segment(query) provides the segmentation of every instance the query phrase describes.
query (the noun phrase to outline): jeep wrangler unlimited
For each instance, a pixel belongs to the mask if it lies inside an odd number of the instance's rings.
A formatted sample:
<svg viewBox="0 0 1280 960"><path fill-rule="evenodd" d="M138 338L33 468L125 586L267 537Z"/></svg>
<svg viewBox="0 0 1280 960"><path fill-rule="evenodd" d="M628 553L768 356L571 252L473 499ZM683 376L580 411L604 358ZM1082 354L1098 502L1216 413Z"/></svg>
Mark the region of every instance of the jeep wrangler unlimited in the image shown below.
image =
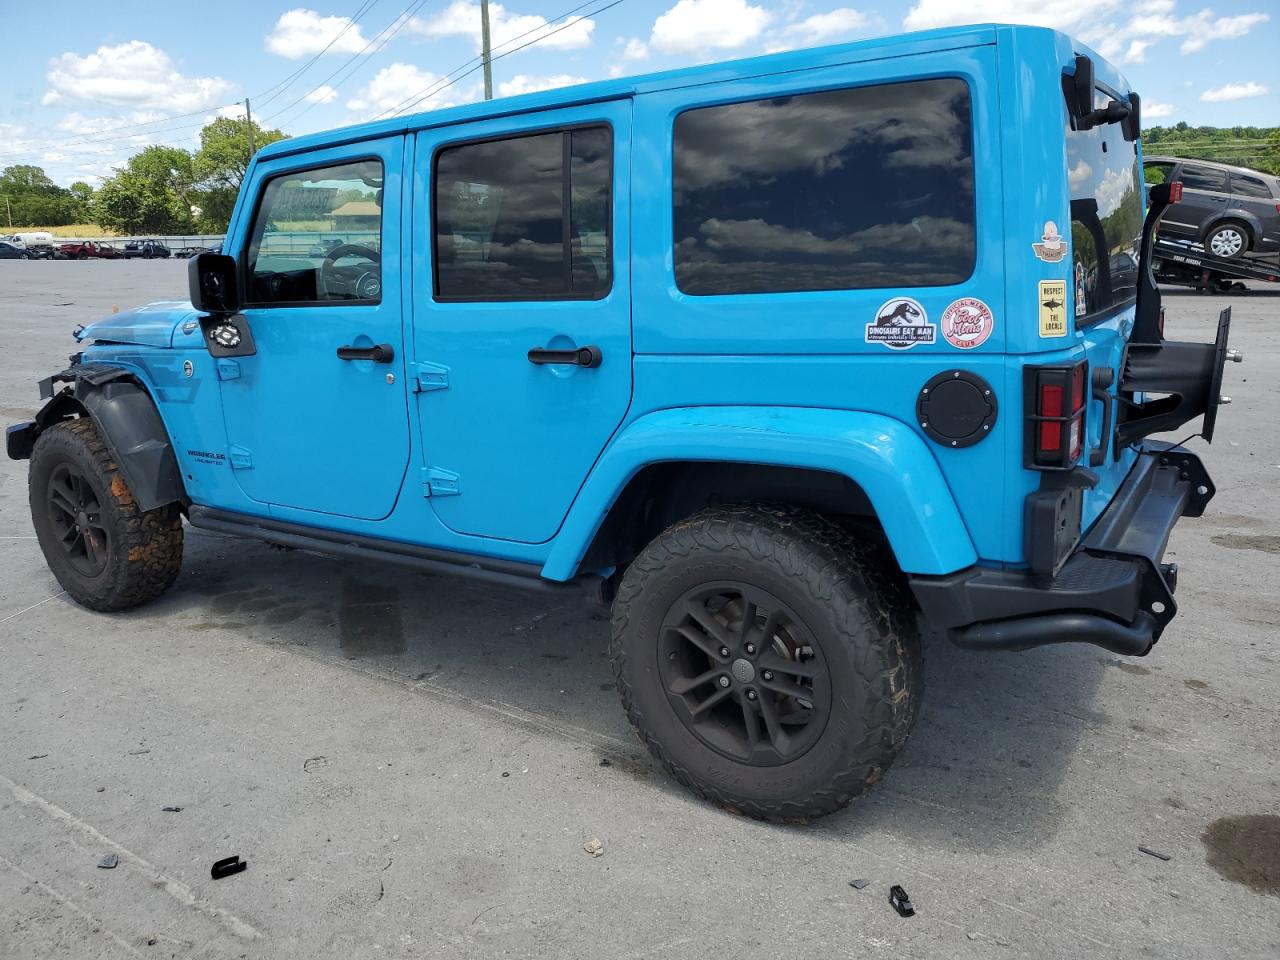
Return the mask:
<svg viewBox="0 0 1280 960"><path fill-rule="evenodd" d="M670 773L703 796L761 818L801 818L837 810L877 781L905 744L923 696L920 627L929 625L965 647L1003 650L1072 641L1143 656L1175 615L1176 566L1161 559L1177 518L1202 514L1215 489L1195 454L1145 437L1203 417L1200 435L1212 439L1230 317L1222 315L1215 344L1167 342L1149 252L1154 226L1178 185L1154 187L1144 221L1138 97L1113 67L1059 32L1027 27L973 26L782 54L476 104L275 142L253 158L221 253L190 261L190 302L161 302L109 317L76 332L84 349L40 387L48 402L33 421L8 428L8 455L29 460L32 519L49 566L71 597L94 610L119 610L154 600L178 575L186 523L281 545L545 589L591 578L613 602L611 651L623 704L644 741Z"/></svg>

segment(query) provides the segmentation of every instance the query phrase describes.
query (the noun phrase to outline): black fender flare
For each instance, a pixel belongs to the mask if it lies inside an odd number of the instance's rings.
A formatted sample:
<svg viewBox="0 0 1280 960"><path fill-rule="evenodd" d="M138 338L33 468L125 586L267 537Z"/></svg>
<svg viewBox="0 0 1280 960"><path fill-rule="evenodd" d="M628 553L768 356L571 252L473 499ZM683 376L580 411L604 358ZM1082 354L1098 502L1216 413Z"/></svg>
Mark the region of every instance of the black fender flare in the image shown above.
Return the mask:
<svg viewBox="0 0 1280 960"><path fill-rule="evenodd" d="M36 416L28 435L32 448L40 433L57 423L75 416L86 416L92 419L125 479L140 510L147 511L176 502L186 506L189 502L169 435L154 399L130 370L103 364L76 364L41 383L42 396L52 397ZM70 386L53 395L52 384L59 381L69 382Z"/></svg>

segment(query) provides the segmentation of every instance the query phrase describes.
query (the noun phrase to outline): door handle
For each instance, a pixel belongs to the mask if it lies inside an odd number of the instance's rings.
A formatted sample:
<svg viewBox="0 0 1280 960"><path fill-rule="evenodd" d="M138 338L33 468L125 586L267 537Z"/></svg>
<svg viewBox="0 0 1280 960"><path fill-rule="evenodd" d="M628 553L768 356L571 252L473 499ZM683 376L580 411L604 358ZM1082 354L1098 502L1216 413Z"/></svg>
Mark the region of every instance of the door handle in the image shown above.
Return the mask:
<svg viewBox="0 0 1280 960"><path fill-rule="evenodd" d="M599 367L602 361L602 351L598 346L590 345L566 350L557 350L542 348L533 348L528 351L527 357L530 362L536 364L571 364L591 368Z"/></svg>
<svg viewBox="0 0 1280 960"><path fill-rule="evenodd" d="M346 345L337 348L337 358L345 360L368 360L378 363L391 363L395 356L393 347L389 344L380 344L369 347L358 347Z"/></svg>

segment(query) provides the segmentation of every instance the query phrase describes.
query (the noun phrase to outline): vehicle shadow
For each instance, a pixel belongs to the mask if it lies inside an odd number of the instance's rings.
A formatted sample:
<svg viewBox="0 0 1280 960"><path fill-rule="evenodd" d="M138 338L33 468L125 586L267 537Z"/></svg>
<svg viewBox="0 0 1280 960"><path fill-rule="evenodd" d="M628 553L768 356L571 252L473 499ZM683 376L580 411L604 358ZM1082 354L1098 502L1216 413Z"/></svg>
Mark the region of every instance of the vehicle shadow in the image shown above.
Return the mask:
<svg viewBox="0 0 1280 960"><path fill-rule="evenodd" d="M533 593L425 574L389 565L352 566L349 562L273 548L188 528L187 555L178 585L159 602L127 616L159 617L186 631L228 631L263 644L298 648L300 654L362 667L367 672L494 710L494 716L531 715L542 729L582 744L625 775L672 794L688 795L662 772L638 743L620 707L607 655L608 613L578 593ZM897 763L864 799L843 812L803 826L766 829L815 831L843 839L888 832L980 849L1039 846L1055 833L1065 812L1055 794L1082 741L1103 735L1107 717L1088 708L1109 657L1079 644L1012 654L972 654L932 635L927 638L927 696L914 735Z"/></svg>

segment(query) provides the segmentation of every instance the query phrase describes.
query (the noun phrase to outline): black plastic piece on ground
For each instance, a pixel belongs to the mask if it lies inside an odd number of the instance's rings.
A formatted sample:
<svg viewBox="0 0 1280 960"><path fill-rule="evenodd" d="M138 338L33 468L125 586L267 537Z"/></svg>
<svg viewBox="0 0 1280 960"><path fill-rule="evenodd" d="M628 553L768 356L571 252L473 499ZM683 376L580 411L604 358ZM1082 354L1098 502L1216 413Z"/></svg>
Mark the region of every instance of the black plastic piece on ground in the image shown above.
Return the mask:
<svg viewBox="0 0 1280 960"><path fill-rule="evenodd" d="M915 912L912 904L904 889L899 885L895 885L890 888L889 895L889 901L901 917L909 917L914 916Z"/></svg>
<svg viewBox="0 0 1280 960"><path fill-rule="evenodd" d="M849 885L855 889L861 890L870 884L870 880L864 879L855 879L849 881Z"/></svg>
<svg viewBox="0 0 1280 960"><path fill-rule="evenodd" d="M119 864L118 855L113 852L102 857L100 861L96 864L99 869L114 869Z"/></svg>
<svg viewBox="0 0 1280 960"><path fill-rule="evenodd" d="M211 877L215 880L223 878L241 872L247 868L247 861L241 861L238 855L225 858L214 863L211 869Z"/></svg>
<svg viewBox="0 0 1280 960"><path fill-rule="evenodd" d="M1171 856L1154 850L1145 846L1141 845L1138 847L1138 851L1163 861L1167 861L1171 860Z"/></svg>

